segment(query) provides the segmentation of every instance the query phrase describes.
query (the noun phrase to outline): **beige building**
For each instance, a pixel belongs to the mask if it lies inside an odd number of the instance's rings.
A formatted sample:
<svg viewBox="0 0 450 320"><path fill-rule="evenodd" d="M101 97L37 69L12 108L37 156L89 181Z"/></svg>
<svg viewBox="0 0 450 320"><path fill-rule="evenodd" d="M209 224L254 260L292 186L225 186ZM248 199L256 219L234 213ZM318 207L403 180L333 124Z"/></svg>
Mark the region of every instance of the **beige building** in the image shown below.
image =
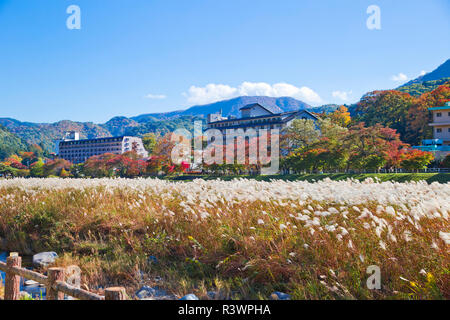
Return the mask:
<svg viewBox="0 0 450 320"><path fill-rule="evenodd" d="M148 153L144 148L142 140L136 137L126 136L79 140L79 134L75 132L66 133L66 136L64 140L57 141L56 152L58 156L73 163L81 163L93 156L101 155L107 153L118 154L122 154L129 151L134 151L143 158L148 157Z"/></svg>
<svg viewBox="0 0 450 320"><path fill-rule="evenodd" d="M442 145L450 145L450 102L446 102L444 106L440 107L435 107L429 108L433 115L433 122L428 125L433 126L433 133L434 139L442 140Z"/></svg>
<svg viewBox="0 0 450 320"><path fill-rule="evenodd" d="M249 129L259 130L260 129L277 129L281 130L291 125L292 121L296 119L309 119L314 121L319 120L317 116L305 110L293 111L291 112L275 113L267 108L257 103L245 106L240 109L241 113L241 118L229 117L223 117L221 113L212 114L208 115L207 122L207 129L219 129L224 135L227 129L242 129L245 131Z"/></svg>

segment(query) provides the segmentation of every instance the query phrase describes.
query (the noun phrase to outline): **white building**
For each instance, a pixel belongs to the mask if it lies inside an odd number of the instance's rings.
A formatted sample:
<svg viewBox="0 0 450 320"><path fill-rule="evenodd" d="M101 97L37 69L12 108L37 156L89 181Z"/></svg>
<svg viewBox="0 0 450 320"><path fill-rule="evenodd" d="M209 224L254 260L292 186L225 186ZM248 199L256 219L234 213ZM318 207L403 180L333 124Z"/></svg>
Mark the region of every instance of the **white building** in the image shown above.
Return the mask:
<svg viewBox="0 0 450 320"><path fill-rule="evenodd" d="M89 139L79 140L79 132L68 132L63 140L59 140L57 143L56 153L59 157L72 162L73 163L80 163L84 162L91 157L108 153L115 154L122 154L131 151L135 151L140 157L144 158L148 157L148 153L145 149L141 138L129 136L112 137L93 139Z"/></svg>

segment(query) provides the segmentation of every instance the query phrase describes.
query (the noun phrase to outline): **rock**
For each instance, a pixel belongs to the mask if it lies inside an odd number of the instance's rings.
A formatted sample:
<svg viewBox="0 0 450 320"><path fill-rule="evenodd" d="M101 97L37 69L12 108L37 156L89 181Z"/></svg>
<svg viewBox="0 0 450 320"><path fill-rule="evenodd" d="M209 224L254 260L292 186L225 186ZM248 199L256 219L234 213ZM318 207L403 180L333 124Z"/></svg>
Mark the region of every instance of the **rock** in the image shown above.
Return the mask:
<svg viewBox="0 0 450 320"><path fill-rule="evenodd" d="M39 286L39 283L33 280L28 280L24 282L24 285L27 286Z"/></svg>
<svg viewBox="0 0 450 320"><path fill-rule="evenodd" d="M161 300L159 301L164 300L176 300L178 299L174 296L163 296L159 297L152 297L140 299L140 300L144 301L145 300Z"/></svg>
<svg viewBox="0 0 450 320"><path fill-rule="evenodd" d="M194 294L189 294L187 295L186 295L179 300L199 300L199 298Z"/></svg>
<svg viewBox="0 0 450 320"><path fill-rule="evenodd" d="M33 265L37 266L38 267L44 267L54 262L58 256L56 252L43 252L33 255Z"/></svg>
<svg viewBox="0 0 450 320"><path fill-rule="evenodd" d="M291 299L290 295L285 293L279 292L278 291L273 293L272 293L270 297L272 301L273 300L289 300Z"/></svg>
<svg viewBox="0 0 450 320"><path fill-rule="evenodd" d="M136 292L136 296L141 300L151 298L157 298L168 297L168 296L167 292L156 287L143 286Z"/></svg>

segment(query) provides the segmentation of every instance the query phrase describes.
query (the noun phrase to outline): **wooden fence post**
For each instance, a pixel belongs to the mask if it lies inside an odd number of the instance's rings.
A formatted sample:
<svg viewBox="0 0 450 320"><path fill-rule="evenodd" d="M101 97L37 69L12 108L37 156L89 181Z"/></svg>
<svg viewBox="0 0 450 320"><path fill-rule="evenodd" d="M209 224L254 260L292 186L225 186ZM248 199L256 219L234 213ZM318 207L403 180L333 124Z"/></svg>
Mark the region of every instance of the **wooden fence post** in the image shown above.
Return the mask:
<svg viewBox="0 0 450 320"><path fill-rule="evenodd" d="M20 300L20 276L15 275L13 272L8 270L5 277L5 292L4 294L5 300ZM21 267L21 263L22 259L20 256L16 255L14 256L7 257L7 267L11 268L12 267Z"/></svg>
<svg viewBox="0 0 450 320"><path fill-rule="evenodd" d="M109 288L106 288L105 291L105 300L126 300L126 292L125 288L121 287L113 287Z"/></svg>
<svg viewBox="0 0 450 320"><path fill-rule="evenodd" d="M48 284L46 296L47 300L63 300L64 298L64 294L63 292L59 292L54 288L56 284L57 281L64 281L64 268L49 268L48 271L48 278L49 282Z"/></svg>

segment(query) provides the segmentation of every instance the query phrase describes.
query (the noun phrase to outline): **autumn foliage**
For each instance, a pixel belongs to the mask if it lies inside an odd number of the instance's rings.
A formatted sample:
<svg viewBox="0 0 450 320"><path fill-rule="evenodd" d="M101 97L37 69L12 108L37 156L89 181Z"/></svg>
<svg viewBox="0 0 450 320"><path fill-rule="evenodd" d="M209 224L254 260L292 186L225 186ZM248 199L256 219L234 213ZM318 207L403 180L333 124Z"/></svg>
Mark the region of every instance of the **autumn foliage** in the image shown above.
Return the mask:
<svg viewBox="0 0 450 320"><path fill-rule="evenodd" d="M383 127L380 123L367 127L361 122L348 128L343 128L328 121L319 121L320 130L315 128L317 136L312 140L302 139L301 135L305 135L309 137L314 136L311 130L301 130L302 126L310 128L307 124L308 120L297 120L295 125L300 133L299 141L310 141L300 145L283 160L283 169L298 172L316 172L320 171L335 172L361 171L372 170L377 171L383 168L393 170L401 168L409 170L417 170L426 168L434 158L432 153L411 149L408 144L401 141L399 133L394 129Z"/></svg>
<svg viewBox="0 0 450 320"><path fill-rule="evenodd" d="M422 139L432 138L432 131L428 124L432 122L431 115L428 108L432 107L441 106L450 100L450 81L430 92L425 93L418 97L414 97L406 93L394 90L375 91L370 92L363 96L357 106L355 121L364 122L368 125L372 125L379 123L384 126L396 129L401 136L402 140L412 145L416 145L420 144Z"/></svg>

